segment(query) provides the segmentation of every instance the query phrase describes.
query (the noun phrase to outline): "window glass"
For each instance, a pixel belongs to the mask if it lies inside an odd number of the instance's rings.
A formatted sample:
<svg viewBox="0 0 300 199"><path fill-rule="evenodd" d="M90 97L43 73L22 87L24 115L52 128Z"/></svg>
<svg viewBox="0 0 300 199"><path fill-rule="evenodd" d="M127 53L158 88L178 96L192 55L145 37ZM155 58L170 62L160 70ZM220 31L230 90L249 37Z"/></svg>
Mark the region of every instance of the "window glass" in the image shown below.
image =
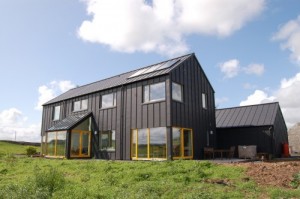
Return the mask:
<svg viewBox="0 0 300 199"><path fill-rule="evenodd" d="M131 137L132 140L131 141L132 145L131 150L131 157L137 157L136 153L137 139L136 141L137 135L137 130L135 129L136 130L132 130Z"/></svg>
<svg viewBox="0 0 300 199"><path fill-rule="evenodd" d="M164 127L159 127L157 128L150 128L150 141L149 139L150 147L150 158L166 158L166 128Z"/></svg>
<svg viewBox="0 0 300 199"><path fill-rule="evenodd" d="M192 156L192 134L191 130L187 129L185 129L183 130L184 144L184 156Z"/></svg>
<svg viewBox="0 0 300 199"><path fill-rule="evenodd" d="M207 102L207 97L205 93L202 93L202 106L203 108L207 108L207 103L206 100Z"/></svg>
<svg viewBox="0 0 300 199"><path fill-rule="evenodd" d="M89 117L83 121L75 127L74 126L73 130L78 130L91 131L91 127L92 123L91 121L91 117Z"/></svg>
<svg viewBox="0 0 300 199"><path fill-rule="evenodd" d="M149 96L149 85L145 85L147 86L144 86L144 102L149 102L150 101Z"/></svg>
<svg viewBox="0 0 300 199"><path fill-rule="evenodd" d="M158 100L162 100L165 99L165 82L163 82L159 83L150 85L150 101Z"/></svg>
<svg viewBox="0 0 300 199"><path fill-rule="evenodd" d="M160 82L162 83L151 84L153 85L148 85L144 86L144 102L149 102L159 100L164 100L165 98L165 82Z"/></svg>
<svg viewBox="0 0 300 199"><path fill-rule="evenodd" d="M74 101L74 111L79 111L80 109L80 101L76 101L75 103Z"/></svg>
<svg viewBox="0 0 300 199"><path fill-rule="evenodd" d="M181 133L180 128L172 128L172 142L173 144L172 149L172 153L174 157L180 157L181 155Z"/></svg>
<svg viewBox="0 0 300 199"><path fill-rule="evenodd" d="M81 110L86 110L88 107L88 100L86 99L84 100L82 100L81 103Z"/></svg>
<svg viewBox="0 0 300 199"><path fill-rule="evenodd" d="M54 109L53 120L59 120L60 112L60 106L55 106Z"/></svg>
<svg viewBox="0 0 300 199"><path fill-rule="evenodd" d="M100 149L103 150L111 151L115 151L115 143L116 145L115 136L115 130L110 130L112 131L106 131L100 132Z"/></svg>
<svg viewBox="0 0 300 199"><path fill-rule="evenodd" d="M47 137L47 155L54 156L55 154L55 146L56 132L48 132Z"/></svg>
<svg viewBox="0 0 300 199"><path fill-rule="evenodd" d="M148 158L147 146L148 144L148 132L147 134L148 129L139 129L138 132L137 137L138 135L138 157L141 158Z"/></svg>
<svg viewBox="0 0 300 199"><path fill-rule="evenodd" d="M66 140L66 132L64 131L59 131L61 132L57 132L56 145L56 156L65 156L65 152Z"/></svg>
<svg viewBox="0 0 300 199"><path fill-rule="evenodd" d="M173 82L172 85L172 99L178 101L180 101L181 103L182 99L182 86L179 84Z"/></svg>
<svg viewBox="0 0 300 199"><path fill-rule="evenodd" d="M115 94L113 93L109 94L107 94L102 96L101 108L104 108L111 107L115 106L116 101L115 96Z"/></svg>

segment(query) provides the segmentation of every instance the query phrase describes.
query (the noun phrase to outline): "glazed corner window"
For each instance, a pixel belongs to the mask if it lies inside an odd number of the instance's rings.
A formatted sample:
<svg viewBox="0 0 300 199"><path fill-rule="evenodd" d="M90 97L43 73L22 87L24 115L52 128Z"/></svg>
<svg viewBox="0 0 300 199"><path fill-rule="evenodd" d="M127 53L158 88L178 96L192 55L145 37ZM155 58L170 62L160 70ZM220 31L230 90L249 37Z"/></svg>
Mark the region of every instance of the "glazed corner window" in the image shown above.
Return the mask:
<svg viewBox="0 0 300 199"><path fill-rule="evenodd" d="M182 86L179 84L172 82L172 99L178 101L182 102L183 101L182 98Z"/></svg>
<svg viewBox="0 0 300 199"><path fill-rule="evenodd" d="M75 101L73 107L73 111L75 111L86 110L88 107L88 101L86 98L85 100Z"/></svg>
<svg viewBox="0 0 300 199"><path fill-rule="evenodd" d="M105 108L112 107L116 106L116 93L110 93L112 94L107 94L102 96L101 107L101 108Z"/></svg>
<svg viewBox="0 0 300 199"><path fill-rule="evenodd" d="M165 98L165 82L161 82L159 83L153 84L144 86L144 102L150 102L160 100L164 100Z"/></svg>
<svg viewBox="0 0 300 199"><path fill-rule="evenodd" d="M59 120L60 116L60 106L55 106L53 110L54 110L53 115L53 120Z"/></svg>
<svg viewBox="0 0 300 199"><path fill-rule="evenodd" d="M108 131L104 131L100 132L100 149L102 150L111 151L115 151L116 140L115 139L115 130L112 130Z"/></svg>
<svg viewBox="0 0 300 199"><path fill-rule="evenodd" d="M202 93L202 107L206 109L207 107L207 95L204 93Z"/></svg>

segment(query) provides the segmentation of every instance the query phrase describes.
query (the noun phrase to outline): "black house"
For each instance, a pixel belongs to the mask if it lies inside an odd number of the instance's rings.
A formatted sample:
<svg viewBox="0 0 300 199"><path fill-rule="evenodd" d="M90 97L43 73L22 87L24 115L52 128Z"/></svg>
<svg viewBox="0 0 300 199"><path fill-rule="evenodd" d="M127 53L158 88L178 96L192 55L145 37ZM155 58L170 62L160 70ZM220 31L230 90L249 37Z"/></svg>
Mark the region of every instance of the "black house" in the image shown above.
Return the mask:
<svg viewBox="0 0 300 199"><path fill-rule="evenodd" d="M42 152L45 156L73 158L91 158L129 160L178 159L202 159L203 146L215 146L215 114L214 91L212 87L194 54L183 56L152 65L72 89L51 100L43 105L42 126Z"/></svg>
<svg viewBox="0 0 300 199"><path fill-rule="evenodd" d="M229 108L225 109L220 109L216 110L217 143L218 147L223 148L229 148L230 146L247 145L257 145L257 152L262 153L266 153L271 154L274 156L280 156L282 153L282 144L288 142L287 128L280 108L279 103L275 102L276 103L271 103L247 106Z"/></svg>

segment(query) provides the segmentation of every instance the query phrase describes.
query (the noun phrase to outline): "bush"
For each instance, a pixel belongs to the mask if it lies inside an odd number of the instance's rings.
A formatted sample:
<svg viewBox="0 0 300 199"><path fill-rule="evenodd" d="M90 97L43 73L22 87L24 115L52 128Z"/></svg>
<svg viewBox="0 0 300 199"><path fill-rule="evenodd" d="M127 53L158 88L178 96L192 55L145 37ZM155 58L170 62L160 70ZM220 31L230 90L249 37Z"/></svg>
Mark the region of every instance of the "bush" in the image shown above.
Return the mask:
<svg viewBox="0 0 300 199"><path fill-rule="evenodd" d="M34 147L30 146L26 148L26 154L29 156L33 155L37 153L37 149Z"/></svg>
<svg viewBox="0 0 300 199"><path fill-rule="evenodd" d="M300 173L298 173L293 176L293 180L291 182L291 186L296 189L299 188L300 188Z"/></svg>

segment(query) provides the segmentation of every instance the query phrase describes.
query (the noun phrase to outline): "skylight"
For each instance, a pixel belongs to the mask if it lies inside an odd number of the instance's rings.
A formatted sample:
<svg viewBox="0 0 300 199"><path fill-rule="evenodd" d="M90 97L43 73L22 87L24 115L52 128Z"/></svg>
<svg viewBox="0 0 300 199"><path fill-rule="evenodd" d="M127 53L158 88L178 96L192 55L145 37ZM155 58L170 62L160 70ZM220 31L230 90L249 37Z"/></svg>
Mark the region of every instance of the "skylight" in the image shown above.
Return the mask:
<svg viewBox="0 0 300 199"><path fill-rule="evenodd" d="M172 60L162 63L158 64L145 68L139 70L127 78L130 78L146 74L156 71L157 71L168 68L172 66L179 61L181 60L179 59L174 59L176 60Z"/></svg>

